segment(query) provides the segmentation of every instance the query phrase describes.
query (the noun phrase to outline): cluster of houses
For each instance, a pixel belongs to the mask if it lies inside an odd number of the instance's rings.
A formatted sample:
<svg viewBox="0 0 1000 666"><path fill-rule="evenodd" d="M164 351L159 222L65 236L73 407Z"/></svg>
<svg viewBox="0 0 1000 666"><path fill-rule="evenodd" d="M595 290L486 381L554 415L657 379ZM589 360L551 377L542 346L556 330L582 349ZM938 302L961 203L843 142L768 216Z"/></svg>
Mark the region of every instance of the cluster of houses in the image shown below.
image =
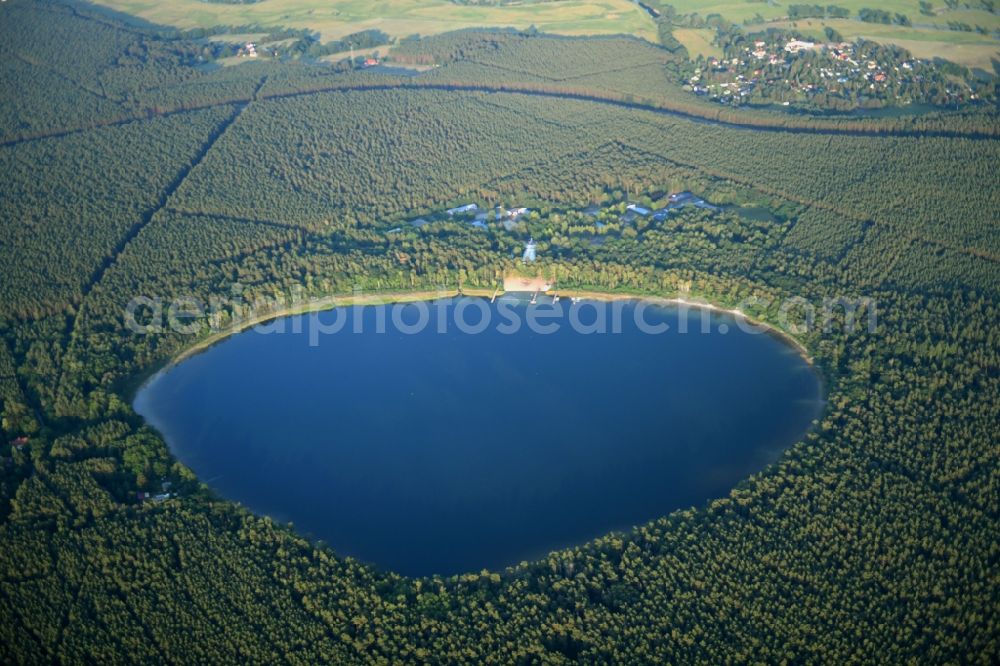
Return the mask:
<svg viewBox="0 0 1000 666"><path fill-rule="evenodd" d="M519 221L532 212L525 207L506 208L500 205L493 208L481 208L477 203L470 203L447 209L441 213L415 218L407 223L417 229L438 220L465 220L473 227L486 230L491 222L498 224L509 232L514 230ZM650 217L656 221L662 221L671 213L685 207L690 206L713 211L719 208L687 191L666 195L655 202L651 209L636 203L628 204L624 214L618 219L623 223L630 223L642 217ZM603 210L594 204L582 210L582 214L596 219ZM396 234L402 229L398 227L389 231ZM604 225L600 222L596 222L598 228Z"/></svg>
<svg viewBox="0 0 1000 666"><path fill-rule="evenodd" d="M410 220L408 224L415 228L420 228L433 222L447 220L461 220L478 229L488 229L491 222L500 226L508 232L515 231L517 223L532 211L526 207L506 208L499 206L492 208L481 208L477 203L468 203L426 216ZM692 207L716 212L720 208L686 190L664 196L648 206L630 202L618 218L618 222L624 225L632 224L643 217L659 222L667 219L670 214L686 207ZM610 208L602 208L595 203L580 211L582 215L593 218L595 229L605 228ZM524 264L536 262L538 257L538 245L532 238L526 242L521 258ZM385 232L390 235L402 232L402 227L396 227Z"/></svg>
<svg viewBox="0 0 1000 666"><path fill-rule="evenodd" d="M481 208L477 203L469 203L448 209L442 212L412 219L408 223L411 227L420 228L435 221L450 220L464 220L477 229L488 229L491 223L500 225L505 231L511 232L516 230L516 225L532 211L527 207L506 208L500 205L493 208ZM655 221L663 221L672 213L688 206L716 212L719 208L688 191L684 191L667 195L656 201L649 207L635 203L628 204L623 214L617 220L623 224L630 224L641 218L649 218ZM580 211L583 215L594 218L595 227L599 229L605 227L605 223L598 219L604 210L595 203ZM522 259L526 262L534 261L536 257L536 247L533 241L528 242ZM394 234L402 231L402 227L391 228L387 233Z"/></svg>
<svg viewBox="0 0 1000 666"><path fill-rule="evenodd" d="M620 221L626 224L634 222L640 218L648 217L657 222L663 221L673 212L689 206L714 211L720 209L688 191L678 193L671 194L656 201L653 208L648 208L634 203L627 205L625 213L621 216Z"/></svg>
<svg viewBox="0 0 1000 666"><path fill-rule="evenodd" d="M444 219L465 219L474 227L481 229L487 229L490 221L498 222L507 231L512 231L520 220L531 212L528 208L520 207L507 209L500 205L492 209L479 207L477 203L470 203L445 210L443 215L440 214L417 218L409 221L410 225L418 228L437 220Z"/></svg>
<svg viewBox="0 0 1000 666"><path fill-rule="evenodd" d="M260 55L274 57L278 57L278 52L276 49L265 46L260 47L258 51L258 45L253 42L248 41L244 45L240 47L236 54L239 57L257 58Z"/></svg>
<svg viewBox="0 0 1000 666"><path fill-rule="evenodd" d="M833 80L841 84L848 83L852 81L868 82L870 89L888 81L891 75L899 77L913 70L918 61L907 60L897 63L881 63L875 60L867 60L857 54L856 45L845 42L837 44L828 44L823 47L832 60L830 65L817 68L820 78ZM807 91L819 86L814 85L803 86Z"/></svg>
<svg viewBox="0 0 1000 666"><path fill-rule="evenodd" d="M912 71L919 61L907 60L896 63L883 63L865 58L858 54L858 45L850 42L820 43L796 39L770 42L758 39L752 46L744 47L741 57L708 59L706 71L697 68L688 80L689 90L726 104L748 98L758 85L781 85L791 90L811 94L827 91L834 87L852 84L874 90L896 78L902 78ZM789 74L794 58L805 52L816 52L829 56L824 63L809 74L810 81L799 81ZM806 69L812 70L812 63L806 63Z"/></svg>

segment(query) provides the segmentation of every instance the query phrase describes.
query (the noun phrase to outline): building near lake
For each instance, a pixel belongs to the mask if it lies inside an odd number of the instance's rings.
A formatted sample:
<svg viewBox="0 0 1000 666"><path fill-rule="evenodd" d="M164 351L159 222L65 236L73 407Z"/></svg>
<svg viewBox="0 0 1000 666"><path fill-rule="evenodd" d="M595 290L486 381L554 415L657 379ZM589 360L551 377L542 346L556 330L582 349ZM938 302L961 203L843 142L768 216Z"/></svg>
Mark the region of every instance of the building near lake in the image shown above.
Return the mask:
<svg viewBox="0 0 1000 666"><path fill-rule="evenodd" d="M527 263L536 261L537 257L537 247L535 242L531 238L526 245L522 258L523 262Z"/></svg>
<svg viewBox="0 0 1000 666"><path fill-rule="evenodd" d="M446 210L446 213L450 216L461 214L469 213L478 210L478 205L474 203L464 205Z"/></svg>

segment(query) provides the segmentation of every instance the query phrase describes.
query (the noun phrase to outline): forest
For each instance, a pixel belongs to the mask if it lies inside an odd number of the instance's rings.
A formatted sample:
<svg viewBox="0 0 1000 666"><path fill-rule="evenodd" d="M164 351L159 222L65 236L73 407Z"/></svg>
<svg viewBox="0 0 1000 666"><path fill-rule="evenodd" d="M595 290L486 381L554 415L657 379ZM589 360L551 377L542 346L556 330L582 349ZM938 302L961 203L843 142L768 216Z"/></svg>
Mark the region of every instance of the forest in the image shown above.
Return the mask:
<svg viewBox="0 0 1000 666"><path fill-rule="evenodd" d="M441 66L416 76L274 61L219 68L196 63L200 43L62 0L27 0L0 4L0 80L11 93L0 96L0 285L0 661L7 663L99 662L576 663L993 663L1000 649L997 521L1000 517L1000 216L1000 144L995 109L887 119L796 119L690 101L662 72L671 52L632 38L560 38L511 32L467 31L405 43L399 57ZM494 286L520 263L520 250L528 237L538 241L538 270L568 288L705 299L778 325L782 299L864 299L877 314L875 331L844 326L845 310L829 328L786 329L812 356L825 384L827 407L811 433L723 497L502 570L412 579L345 557L282 524L221 498L172 456L164 441L129 406L136 385L184 351L241 318L240 306L298 292L308 297ZM229 309L193 320L194 336L168 330L138 336L123 326L123 311L134 297L226 297ZM406 220L470 200L486 205L529 206L536 212L512 231L448 220L414 228ZM617 213L686 189L721 207L720 211L684 208L664 221L620 221ZM166 482L175 496L163 502L139 501L137 492L160 492ZM603 229L581 211L592 203L605 209Z"/></svg>

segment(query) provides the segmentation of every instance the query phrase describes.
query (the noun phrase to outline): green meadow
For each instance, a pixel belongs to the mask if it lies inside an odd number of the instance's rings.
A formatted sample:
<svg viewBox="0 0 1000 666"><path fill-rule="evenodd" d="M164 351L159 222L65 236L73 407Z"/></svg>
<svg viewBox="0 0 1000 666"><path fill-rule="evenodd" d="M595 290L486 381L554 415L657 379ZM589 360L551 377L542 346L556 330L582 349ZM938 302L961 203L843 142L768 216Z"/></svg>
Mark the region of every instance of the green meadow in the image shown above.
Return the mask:
<svg viewBox="0 0 1000 666"><path fill-rule="evenodd" d="M523 29L533 25L542 31L571 35L602 34L632 34L655 41L656 31L653 21L639 6L628 0L567 0L556 2L532 2L502 7L464 6L445 0L268 0L250 4L225 4L207 3L200 0L96 0L99 4L158 23L184 28L252 24L312 29L321 32L323 40L331 40L364 29L377 28L395 37L435 34L470 27L514 27Z"/></svg>
<svg viewBox="0 0 1000 666"><path fill-rule="evenodd" d="M542 31L566 35L631 34L657 42L656 26L651 18L632 0L562 0L493 7L462 5L446 0L264 0L250 4L209 3L202 0L95 0L99 4L158 23L184 28L256 24L266 27L308 28L320 32L323 40L332 40L360 30L376 28L398 38L415 34L430 35L471 27L512 27L523 29L533 25ZM948 30L949 21L986 28L991 33L1000 28L1000 16L981 9L948 8L942 0L932 0L931 15L921 14L918 0L841 0L831 3L850 10L853 18L862 8L870 7L908 16L913 26L869 24L855 18L788 21L788 3L776 4L743 0L669 0L679 14L719 15L738 24L761 17L765 22L761 27L793 27L808 35L822 37L824 28L832 27L849 40L860 38L898 45L925 59L939 56L964 65L992 71L994 59L1000 61L1000 41L991 34ZM677 37L692 53L715 54L707 33L681 29Z"/></svg>
<svg viewBox="0 0 1000 666"><path fill-rule="evenodd" d="M722 57L723 51L719 46L713 43L715 31L710 29L692 28L677 28L673 31L673 35L686 49L692 58L699 55L707 57Z"/></svg>
<svg viewBox="0 0 1000 666"><path fill-rule="evenodd" d="M825 40L824 29L828 26L836 30L846 39L851 41L860 38L881 43L891 43L906 49L916 57L930 59L940 57L970 67L979 67L987 71L993 71L992 60L1000 60L1000 41L974 32L955 31L937 28L908 27L867 23L846 19L784 21L768 24L774 27L795 29L807 36Z"/></svg>
<svg viewBox="0 0 1000 666"><path fill-rule="evenodd" d="M746 0L669 0L663 3L673 5L679 14L697 13L704 17L714 13L734 22L742 22L760 16L767 20L787 19L789 5L800 4L832 5L850 10L852 16L856 16L861 9L869 8L907 15L915 25L941 26L947 28L948 21L958 21L986 27L997 27L1000 23L1000 17L982 9L968 9L961 6L955 9L949 9L943 0L931 0L931 15L921 14L919 0L835 0L825 2L811 2L804 0L777 3L753 2Z"/></svg>
<svg viewBox="0 0 1000 666"><path fill-rule="evenodd" d="M774 4L741 0L669 0L679 14L697 13L704 18L715 13L732 22L741 23L760 17L766 22L759 27L794 28L808 35L822 38L825 27L833 27L848 41L860 38L899 45L921 58L941 57L971 67L980 67L992 72L994 59L1000 61L1000 41L990 34L949 30L949 22L966 24L974 28L979 26L992 33L1000 28L1000 16L981 9L968 9L961 6L950 10L942 0L931 0L931 15L921 14L918 0L837 0L827 3L815 3L801 2L801 4L830 4L851 10L851 19L802 19L795 21L788 21L788 6L795 3ZM865 8L879 9L894 14L898 13L908 17L913 26L887 25L863 22L857 19L858 12Z"/></svg>

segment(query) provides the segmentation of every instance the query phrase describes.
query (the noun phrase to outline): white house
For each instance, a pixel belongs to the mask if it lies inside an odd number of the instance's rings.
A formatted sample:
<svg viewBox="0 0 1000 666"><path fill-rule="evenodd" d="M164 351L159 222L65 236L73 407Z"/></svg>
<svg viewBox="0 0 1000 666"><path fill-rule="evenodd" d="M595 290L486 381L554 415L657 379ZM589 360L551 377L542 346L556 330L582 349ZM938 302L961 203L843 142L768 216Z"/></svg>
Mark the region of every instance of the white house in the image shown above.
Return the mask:
<svg viewBox="0 0 1000 666"><path fill-rule="evenodd" d="M801 40L791 40L784 46L786 52L793 53L798 53L805 50L809 50L815 48L815 43Z"/></svg>
<svg viewBox="0 0 1000 666"><path fill-rule="evenodd" d="M525 263L532 262L536 261L537 258L536 253L536 244L531 238L526 245L522 258Z"/></svg>
<svg viewBox="0 0 1000 666"><path fill-rule="evenodd" d="M470 203L465 205L454 208L449 209L445 212L451 216L458 214L468 213L473 211L478 210L478 205L474 203Z"/></svg>

